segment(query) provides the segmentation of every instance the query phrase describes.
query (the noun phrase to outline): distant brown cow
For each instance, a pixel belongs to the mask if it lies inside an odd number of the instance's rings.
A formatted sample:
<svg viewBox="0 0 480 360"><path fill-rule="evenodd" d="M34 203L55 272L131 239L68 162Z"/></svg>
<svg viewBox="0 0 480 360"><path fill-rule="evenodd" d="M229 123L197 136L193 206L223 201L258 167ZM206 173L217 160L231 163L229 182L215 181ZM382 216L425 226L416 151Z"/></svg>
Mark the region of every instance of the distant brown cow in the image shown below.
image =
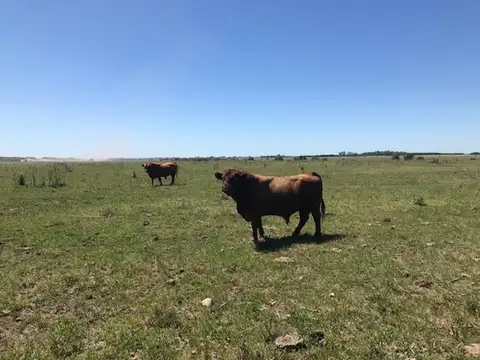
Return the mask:
<svg viewBox="0 0 480 360"><path fill-rule="evenodd" d="M171 175L171 182L170 186L174 184L175 178L178 174L178 167L176 162L170 162L162 163L151 162L142 164L142 166L145 170L151 179L152 187L154 180L158 178L160 185L163 185L161 178L166 178Z"/></svg>
<svg viewBox="0 0 480 360"><path fill-rule="evenodd" d="M323 198L323 186L321 176L314 172L289 176L266 176L230 168L223 173L215 172L215 177L223 182L222 192L231 197L237 204L237 211L246 221L251 223L254 242L258 241L258 229L261 237L265 237L261 216L272 215L283 217L288 225L291 216L298 211L300 215L299 223L291 235L297 237L312 213L315 223L315 236L320 236L322 232L321 227L321 220L325 213L325 204Z"/></svg>

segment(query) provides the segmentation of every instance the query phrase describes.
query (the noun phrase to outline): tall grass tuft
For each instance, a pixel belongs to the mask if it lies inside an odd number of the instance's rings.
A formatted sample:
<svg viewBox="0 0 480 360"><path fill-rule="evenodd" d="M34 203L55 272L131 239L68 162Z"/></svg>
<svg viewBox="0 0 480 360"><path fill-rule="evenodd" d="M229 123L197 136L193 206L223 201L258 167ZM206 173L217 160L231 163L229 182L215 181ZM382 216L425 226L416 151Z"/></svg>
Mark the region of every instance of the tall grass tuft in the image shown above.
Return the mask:
<svg viewBox="0 0 480 360"><path fill-rule="evenodd" d="M25 174L21 173L19 174L14 174L12 179L13 179L14 186L26 186L26 178Z"/></svg>
<svg viewBox="0 0 480 360"><path fill-rule="evenodd" d="M424 197L423 196L419 196L414 199L414 204L420 206L425 206L427 205Z"/></svg>
<svg viewBox="0 0 480 360"><path fill-rule="evenodd" d="M51 187L56 188L62 187L66 186L66 182L65 175L66 169L62 164L55 163L51 164L50 164L48 169L47 170L48 185Z"/></svg>
<svg viewBox="0 0 480 360"><path fill-rule="evenodd" d="M28 167L32 178L32 183L33 187L35 187L37 186L38 174L37 167L34 165L32 165Z"/></svg>

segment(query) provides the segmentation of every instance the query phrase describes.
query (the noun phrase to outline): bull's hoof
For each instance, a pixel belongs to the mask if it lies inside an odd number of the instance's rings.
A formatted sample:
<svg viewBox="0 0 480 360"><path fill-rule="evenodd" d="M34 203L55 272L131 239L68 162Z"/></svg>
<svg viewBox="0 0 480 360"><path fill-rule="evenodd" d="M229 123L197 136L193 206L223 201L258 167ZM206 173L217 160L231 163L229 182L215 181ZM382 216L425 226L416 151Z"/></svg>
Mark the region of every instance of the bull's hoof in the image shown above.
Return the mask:
<svg viewBox="0 0 480 360"><path fill-rule="evenodd" d="M322 232L315 232L314 235L314 237L321 237L322 236Z"/></svg>

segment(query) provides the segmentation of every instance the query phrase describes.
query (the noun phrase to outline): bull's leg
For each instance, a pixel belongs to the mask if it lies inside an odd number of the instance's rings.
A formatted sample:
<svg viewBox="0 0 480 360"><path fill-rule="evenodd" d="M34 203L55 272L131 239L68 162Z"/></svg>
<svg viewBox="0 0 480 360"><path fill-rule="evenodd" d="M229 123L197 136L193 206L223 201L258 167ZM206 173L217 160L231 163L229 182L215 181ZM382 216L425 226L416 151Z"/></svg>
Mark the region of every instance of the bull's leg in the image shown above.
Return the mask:
<svg viewBox="0 0 480 360"><path fill-rule="evenodd" d="M159 176L158 179L160 183L161 186L163 186L162 179L161 181L161 176Z"/></svg>
<svg viewBox="0 0 480 360"><path fill-rule="evenodd" d="M309 218L309 211L301 210L300 212L300 216L299 223L295 229L292 234L292 236L298 236L300 233L302 229L308 220Z"/></svg>
<svg viewBox="0 0 480 360"><path fill-rule="evenodd" d="M175 181L174 176L174 174L172 174L171 177L171 184L169 185L173 185L174 183L174 179Z"/></svg>
<svg viewBox="0 0 480 360"><path fill-rule="evenodd" d="M326 213L326 208L325 203L322 197L321 208L321 212L322 218L324 218Z"/></svg>
<svg viewBox="0 0 480 360"><path fill-rule="evenodd" d="M264 231L261 217L260 216L259 225L259 231L260 237L264 239L265 237L265 233Z"/></svg>
<svg viewBox="0 0 480 360"><path fill-rule="evenodd" d="M151 182L152 188L154 183L154 178L151 178Z"/></svg>
<svg viewBox="0 0 480 360"><path fill-rule="evenodd" d="M253 240L256 244L258 241L258 230L261 225L261 218L256 218L251 221L252 232Z"/></svg>
<svg viewBox="0 0 480 360"><path fill-rule="evenodd" d="M320 209L316 209L311 212L315 222L315 232L314 236L321 236L322 234L321 222L323 215L323 209L321 214Z"/></svg>

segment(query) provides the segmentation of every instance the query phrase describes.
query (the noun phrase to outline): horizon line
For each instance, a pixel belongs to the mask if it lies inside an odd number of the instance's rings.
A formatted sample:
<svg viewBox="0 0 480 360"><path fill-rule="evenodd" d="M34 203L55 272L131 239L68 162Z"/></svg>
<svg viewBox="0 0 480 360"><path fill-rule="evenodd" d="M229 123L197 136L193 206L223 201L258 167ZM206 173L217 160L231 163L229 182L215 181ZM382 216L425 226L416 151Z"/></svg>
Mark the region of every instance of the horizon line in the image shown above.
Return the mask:
<svg viewBox="0 0 480 360"><path fill-rule="evenodd" d="M408 154L420 156L429 156L433 155L440 156L457 156L480 155L480 152L432 152L413 152L403 151L381 150L358 153L343 151L336 154L317 154L295 155L278 154L260 155L253 156L251 155L235 155L229 156L225 155L213 156L215 155L205 156L166 156L118 157L79 157L45 156L41 157L35 156L0 156L0 161L38 161L59 160L82 161L98 161L133 160L151 160L156 159L160 160L175 159L179 160L183 159L187 160L192 159L218 159L222 160L237 159L273 159L277 157L288 158L292 158L302 160L306 160L309 158L347 157L382 157L396 155L404 155Z"/></svg>

